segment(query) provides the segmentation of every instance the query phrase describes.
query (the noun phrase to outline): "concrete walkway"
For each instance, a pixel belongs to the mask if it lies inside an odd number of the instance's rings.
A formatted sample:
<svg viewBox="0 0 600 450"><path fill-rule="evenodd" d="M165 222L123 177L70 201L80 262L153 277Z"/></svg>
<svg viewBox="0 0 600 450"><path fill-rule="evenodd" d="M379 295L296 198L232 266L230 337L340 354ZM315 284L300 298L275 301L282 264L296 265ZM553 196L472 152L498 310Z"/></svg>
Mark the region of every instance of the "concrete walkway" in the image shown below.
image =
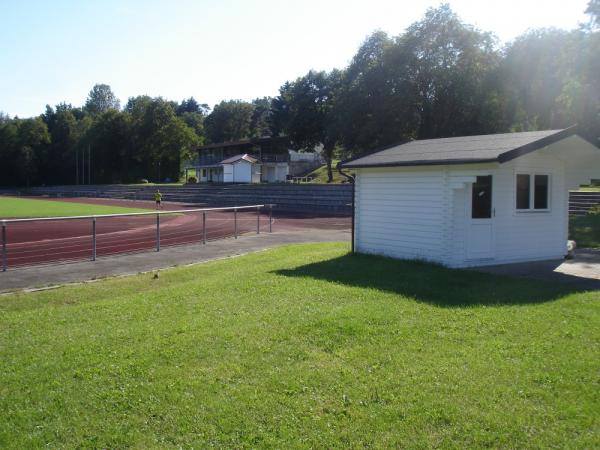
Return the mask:
<svg viewBox="0 0 600 450"><path fill-rule="evenodd" d="M307 230L242 235L238 239L230 238L207 242L207 245L195 244L161 248L161 252L145 252L113 256L99 257L95 262L87 261L21 268L0 272L0 292L5 292L93 280L107 277L134 274L175 266L202 262L230 257L292 243L350 241L350 231L340 230Z"/></svg>
<svg viewBox="0 0 600 450"><path fill-rule="evenodd" d="M600 249L582 249L577 251L575 259L569 260L554 260L489 266L474 268L474 270L495 274L529 278L545 281L549 280L568 284L577 288L595 290L600 289Z"/></svg>
<svg viewBox="0 0 600 450"><path fill-rule="evenodd" d="M241 235L238 239L229 238L209 242L205 245L195 244L170 247L163 247L160 252L147 252L101 257L95 262L85 261L15 269L0 274L0 293L80 282L109 277L128 275L182 265L190 264L231 257L293 243L350 241L350 231L342 230L304 229L306 230ZM472 269L494 274L513 276L566 283L582 289L600 289L600 250L577 250L577 257L572 260L544 261L481 267Z"/></svg>

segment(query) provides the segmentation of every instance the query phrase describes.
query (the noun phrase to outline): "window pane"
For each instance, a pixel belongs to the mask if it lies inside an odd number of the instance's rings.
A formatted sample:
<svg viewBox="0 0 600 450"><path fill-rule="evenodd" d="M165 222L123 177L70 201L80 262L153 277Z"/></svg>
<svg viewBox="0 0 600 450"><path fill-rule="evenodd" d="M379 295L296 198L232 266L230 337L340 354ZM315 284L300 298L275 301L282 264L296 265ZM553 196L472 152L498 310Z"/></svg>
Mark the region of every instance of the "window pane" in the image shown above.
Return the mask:
<svg viewBox="0 0 600 450"><path fill-rule="evenodd" d="M530 176L528 175L518 174L516 184L516 209L530 209Z"/></svg>
<svg viewBox="0 0 600 450"><path fill-rule="evenodd" d="M472 218L491 218L492 204L492 176L478 176L472 187Z"/></svg>
<svg viewBox="0 0 600 450"><path fill-rule="evenodd" d="M548 175L535 175L534 188L534 209L548 209L548 193L549 179Z"/></svg>

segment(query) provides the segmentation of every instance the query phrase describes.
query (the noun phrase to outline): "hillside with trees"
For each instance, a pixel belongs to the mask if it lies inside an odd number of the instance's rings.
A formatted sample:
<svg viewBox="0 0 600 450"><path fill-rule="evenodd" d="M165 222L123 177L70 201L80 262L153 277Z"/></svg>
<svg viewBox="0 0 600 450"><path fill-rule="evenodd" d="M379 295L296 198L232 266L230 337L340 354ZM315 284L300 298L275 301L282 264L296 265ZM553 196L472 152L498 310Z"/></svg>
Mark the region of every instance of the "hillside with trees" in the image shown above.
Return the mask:
<svg viewBox="0 0 600 450"><path fill-rule="evenodd" d="M333 157L349 157L408 140L514 131L563 128L575 124L591 141L598 142L600 133L600 0L590 0L586 11L590 21L573 30L545 29L531 30L502 46L493 34L466 24L446 5L427 10L423 18L395 37L377 30L366 38L347 67L326 72L312 70L296 79L283 83L276 98L263 97L252 101L224 100L211 109L191 97L180 102L142 96L129 98L123 108L108 84L96 84L81 107L61 103L32 118L11 118L0 113L0 186L130 182L140 179L178 179L182 160L190 157L198 145L269 135L288 135L295 149L304 150L322 146L331 179Z"/></svg>

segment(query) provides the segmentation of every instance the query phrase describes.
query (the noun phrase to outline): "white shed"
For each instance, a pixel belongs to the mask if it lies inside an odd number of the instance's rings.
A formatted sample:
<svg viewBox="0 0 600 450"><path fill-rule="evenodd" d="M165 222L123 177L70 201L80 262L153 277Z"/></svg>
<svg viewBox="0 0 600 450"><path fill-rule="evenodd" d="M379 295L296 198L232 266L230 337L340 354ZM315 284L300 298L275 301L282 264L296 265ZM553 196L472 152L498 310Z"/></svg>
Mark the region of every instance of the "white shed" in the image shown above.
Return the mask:
<svg viewBox="0 0 600 450"><path fill-rule="evenodd" d="M223 169L223 182L228 183L260 183L261 177L260 170L261 166L257 159L247 154L240 154L224 160L220 163Z"/></svg>
<svg viewBox="0 0 600 450"><path fill-rule="evenodd" d="M565 255L568 236L568 191L588 182L593 178L600 178L600 149L575 133L575 128L566 129L411 141L367 156L344 162L341 166L356 173L354 225L354 246L356 252L378 254L405 259L421 259L440 263L450 267L463 267L561 258Z"/></svg>

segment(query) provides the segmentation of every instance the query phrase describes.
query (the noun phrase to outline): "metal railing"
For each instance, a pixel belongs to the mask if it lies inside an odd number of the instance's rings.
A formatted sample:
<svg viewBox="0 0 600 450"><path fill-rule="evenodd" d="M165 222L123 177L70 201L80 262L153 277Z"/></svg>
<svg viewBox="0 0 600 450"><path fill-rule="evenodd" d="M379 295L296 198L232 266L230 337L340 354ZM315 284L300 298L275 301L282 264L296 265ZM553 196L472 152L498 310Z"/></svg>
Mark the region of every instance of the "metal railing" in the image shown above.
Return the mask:
<svg viewBox="0 0 600 450"><path fill-rule="evenodd" d="M228 152L223 155L203 155L198 158L188 161L184 164L189 168L193 168L205 165L219 165L223 160L241 153L245 153L242 151L237 152ZM283 163L290 162L290 156L286 153L282 154L274 153L248 153L262 162L272 163L279 162Z"/></svg>
<svg viewBox="0 0 600 450"><path fill-rule="evenodd" d="M259 160L262 162L267 162L271 163L275 162L279 162L283 163L290 162L290 158L289 154L285 153L286 154L274 154L264 153L260 155Z"/></svg>
<svg viewBox="0 0 600 450"><path fill-rule="evenodd" d="M238 239L239 234L238 223L238 211L256 210L256 234L261 234L260 224L261 210L268 207L268 232L272 232L272 221L273 204L260 204L255 205L228 207L204 208L146 212L92 215L31 218L7 219L0 220L1 234L1 258L2 272L6 272L8 268L8 238L7 231L8 225L29 222L41 222L75 220L87 220L91 221L91 246L90 250L91 260L95 262L97 255L97 244L96 223L97 219L104 218L148 216L156 216L155 244L155 250L159 253L161 244L160 225L160 215L177 215L189 213L202 213L202 223L201 240L204 245L207 241L207 215L211 212L223 212L232 211L234 219L234 238Z"/></svg>
<svg viewBox="0 0 600 450"><path fill-rule="evenodd" d="M314 181L314 177L306 176L301 177L297 176L293 176L295 177L289 177L289 179L285 181L289 183L296 183L294 184L307 183Z"/></svg>

